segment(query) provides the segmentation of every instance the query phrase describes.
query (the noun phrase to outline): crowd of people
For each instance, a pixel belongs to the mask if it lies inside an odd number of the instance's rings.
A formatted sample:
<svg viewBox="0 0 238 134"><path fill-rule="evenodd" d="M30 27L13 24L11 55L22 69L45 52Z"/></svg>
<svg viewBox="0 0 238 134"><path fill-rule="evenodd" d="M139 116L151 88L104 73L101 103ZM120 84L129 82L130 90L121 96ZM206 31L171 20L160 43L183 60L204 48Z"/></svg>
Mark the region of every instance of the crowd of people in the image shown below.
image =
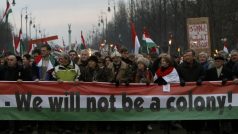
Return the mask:
<svg viewBox="0 0 238 134"><path fill-rule="evenodd" d="M48 45L42 45L39 50L35 50L32 55L26 54L23 57L17 56L11 53L6 53L1 57L0 74L1 72L0 80L5 81L60 81L58 82L67 81L103 82L111 82L118 86L122 84L128 85L131 83L146 83L144 84L157 83L160 85L165 85L168 83L174 83L179 82L181 86L185 86L187 82L196 82L197 85L201 85L203 81L221 81L223 85L227 83L225 82L231 80L238 84L238 50L231 50L230 56L221 50L214 58L209 57L207 53L203 52L200 52L197 57L195 51L190 49L186 51L181 57L175 56L171 56L165 53L158 55L153 54L149 55L133 54L128 53L128 50L124 48L119 51L115 51L110 55L105 56L97 52L90 55L88 50L82 50L79 55L76 51L72 50L67 53L62 52L56 57L51 54L51 47Z"/></svg>
<svg viewBox="0 0 238 134"><path fill-rule="evenodd" d="M5 81L16 81L20 82L25 81L56 81L60 82L67 81L72 81L79 82L77 81L94 82L110 82L117 86L123 85L130 86L130 83L144 83L149 86L152 83L156 83L159 85L165 85L169 83L180 83L181 86L186 86L186 82L196 82L197 86L202 85L203 81L221 81L221 85L225 85L227 81L233 81L236 85L238 82L238 50L232 50L230 55L221 50L216 56L212 58L205 52L201 52L197 54L191 49L186 50L181 57L168 55L167 53L161 53L160 55L156 55L155 53L147 55L135 54L128 53L128 50L124 48L118 51L117 50L106 56L102 55L98 52L96 52L90 55L89 51L85 49L78 53L75 50L71 50L67 53L63 52L56 57L51 54L51 47L48 45L42 45L39 50L37 49L33 51L32 55L26 54L23 57L17 56L12 53L5 53L0 59L0 80ZM194 128L194 130L199 131L195 128L200 128L204 127L204 123L197 122L196 127L191 127L190 123L182 123L183 127ZM173 121L171 125L174 125Z"/></svg>

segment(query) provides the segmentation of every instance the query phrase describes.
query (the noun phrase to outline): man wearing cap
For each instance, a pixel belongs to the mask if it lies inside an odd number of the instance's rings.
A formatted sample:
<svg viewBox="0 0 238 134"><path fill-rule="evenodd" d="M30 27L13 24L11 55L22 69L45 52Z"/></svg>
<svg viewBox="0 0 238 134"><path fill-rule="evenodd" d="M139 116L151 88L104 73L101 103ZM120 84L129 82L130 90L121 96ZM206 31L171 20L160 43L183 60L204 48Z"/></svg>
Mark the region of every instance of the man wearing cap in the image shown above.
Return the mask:
<svg viewBox="0 0 238 134"><path fill-rule="evenodd" d="M105 70L106 69L100 68L99 69L98 62L98 58L96 56L93 56L89 57L88 61L88 65L80 72L82 72L80 78L81 81L92 82L109 82L111 77L111 76L110 72Z"/></svg>
<svg viewBox="0 0 238 134"><path fill-rule="evenodd" d="M226 67L224 65L224 61L225 61L224 57L220 56L218 56L214 58L215 62L215 67L212 68L207 70L206 75L206 80L211 81L216 81L221 80L223 81L222 85L223 83L224 85L227 80L231 80L232 79L232 75L230 70Z"/></svg>
<svg viewBox="0 0 238 134"><path fill-rule="evenodd" d="M109 64L108 68L111 69L112 73L112 77L111 81L116 83L116 86L118 86L120 82L125 82L127 79L127 75L128 65L124 62L121 60L121 54L118 52L116 51L112 53L111 56L111 57L113 61L111 64Z"/></svg>

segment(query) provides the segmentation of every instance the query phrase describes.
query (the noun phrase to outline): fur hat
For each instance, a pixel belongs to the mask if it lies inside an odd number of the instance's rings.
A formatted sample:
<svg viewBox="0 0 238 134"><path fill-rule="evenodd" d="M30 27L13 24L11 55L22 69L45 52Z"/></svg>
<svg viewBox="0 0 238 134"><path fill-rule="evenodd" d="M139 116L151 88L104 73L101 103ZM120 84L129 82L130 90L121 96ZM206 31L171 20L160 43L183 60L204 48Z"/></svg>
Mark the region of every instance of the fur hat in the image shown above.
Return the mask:
<svg viewBox="0 0 238 134"><path fill-rule="evenodd" d="M90 56L88 60L89 61L93 61L97 63L98 63L98 58L95 56Z"/></svg>
<svg viewBox="0 0 238 134"><path fill-rule="evenodd" d="M225 60L223 56L217 56L213 59L216 60L223 60L224 61Z"/></svg>
<svg viewBox="0 0 238 134"><path fill-rule="evenodd" d="M137 64L140 63L144 64L147 68L148 67L150 62L149 61L149 60L143 57L139 57L137 60Z"/></svg>
<svg viewBox="0 0 238 134"><path fill-rule="evenodd" d="M111 58L115 57L118 56L116 57L121 57L121 55L118 51L114 51L111 55Z"/></svg>

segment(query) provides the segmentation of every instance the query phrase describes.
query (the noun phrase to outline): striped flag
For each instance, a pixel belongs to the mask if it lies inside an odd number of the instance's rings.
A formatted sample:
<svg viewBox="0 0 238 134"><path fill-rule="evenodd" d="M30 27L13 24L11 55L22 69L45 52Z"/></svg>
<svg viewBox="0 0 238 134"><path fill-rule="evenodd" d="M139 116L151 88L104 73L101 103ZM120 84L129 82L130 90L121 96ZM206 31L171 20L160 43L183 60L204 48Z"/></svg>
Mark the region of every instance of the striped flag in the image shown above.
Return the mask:
<svg viewBox="0 0 238 134"><path fill-rule="evenodd" d="M9 1L7 0L6 7L6 9L5 10L2 18L1 20L2 22L5 17L6 21L7 23L7 18L8 14L12 12L12 10L11 10Z"/></svg>
<svg viewBox="0 0 238 134"><path fill-rule="evenodd" d="M131 20L130 26L131 24L131 29L132 39L134 50L134 54L139 54L140 44L138 37L136 33L135 27L133 22Z"/></svg>
<svg viewBox="0 0 238 134"><path fill-rule="evenodd" d="M82 82L78 85L68 82L61 83L53 82L24 82L20 84L16 82L0 82L0 108L0 120L29 120L74 121L146 121L155 121L188 120L207 120L230 119L238 119L237 109L238 111L238 90L237 85L230 83L224 86L220 86L221 82L212 82L204 82L203 86L198 87L195 83L188 83L187 87L182 87L178 84L171 84L171 88L170 92L164 92L161 86L154 84L149 85L135 84L132 86L125 86L121 85L120 88L116 87L112 84L108 83Z"/></svg>
<svg viewBox="0 0 238 134"><path fill-rule="evenodd" d="M42 67L43 65L43 57L40 55L39 55L35 58L35 62L38 67ZM54 68L54 67L51 61L49 60L47 67L47 71L48 71Z"/></svg>
<svg viewBox="0 0 238 134"><path fill-rule="evenodd" d="M81 49L86 49L87 48L84 37L83 38L83 34L81 30L81 40L82 46L81 44Z"/></svg>
<svg viewBox="0 0 238 134"><path fill-rule="evenodd" d="M14 49L16 54L20 54L21 53L20 49L21 51L21 44L22 34L22 30L20 29L18 37L13 36L13 40L14 44L13 42L14 46Z"/></svg>

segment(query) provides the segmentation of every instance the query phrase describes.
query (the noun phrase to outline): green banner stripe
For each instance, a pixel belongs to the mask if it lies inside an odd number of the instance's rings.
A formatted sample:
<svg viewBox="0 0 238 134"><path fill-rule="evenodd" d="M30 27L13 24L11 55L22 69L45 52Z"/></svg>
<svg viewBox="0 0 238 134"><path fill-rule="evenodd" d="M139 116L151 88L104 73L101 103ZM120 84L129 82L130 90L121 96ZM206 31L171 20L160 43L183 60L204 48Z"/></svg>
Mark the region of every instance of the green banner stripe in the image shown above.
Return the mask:
<svg viewBox="0 0 238 134"><path fill-rule="evenodd" d="M1 108L0 111L0 120L50 120L54 121L56 120L61 121L59 120L66 121L151 121L174 120L203 120L226 119L238 119L238 107L234 107L230 110L226 107L223 112L221 109L217 109L214 111L209 111L205 110L201 112L199 112L194 109L192 111L186 110L182 112L177 110L178 111L172 112L168 111L168 109L162 109L158 112L151 112L151 110L150 109L146 109L142 112L138 112L134 110L129 111L131 112L126 112L122 109L116 109L116 112L106 111L108 112L100 112L99 113L98 108L96 112L89 112L88 113L86 109L80 109L80 112L66 112L62 110L61 112L53 112L49 109L43 109L42 111L38 112L37 112L32 109L29 110L31 111L18 111L18 109L14 108Z"/></svg>

